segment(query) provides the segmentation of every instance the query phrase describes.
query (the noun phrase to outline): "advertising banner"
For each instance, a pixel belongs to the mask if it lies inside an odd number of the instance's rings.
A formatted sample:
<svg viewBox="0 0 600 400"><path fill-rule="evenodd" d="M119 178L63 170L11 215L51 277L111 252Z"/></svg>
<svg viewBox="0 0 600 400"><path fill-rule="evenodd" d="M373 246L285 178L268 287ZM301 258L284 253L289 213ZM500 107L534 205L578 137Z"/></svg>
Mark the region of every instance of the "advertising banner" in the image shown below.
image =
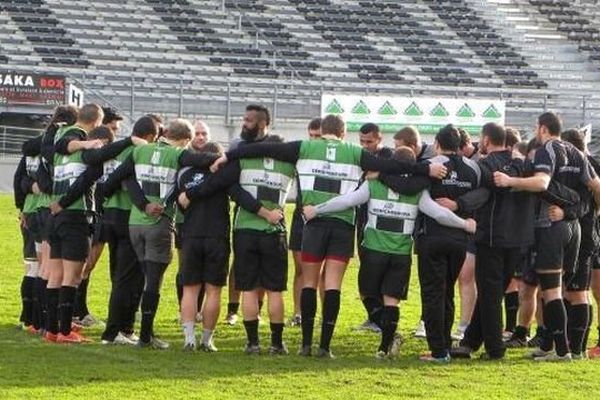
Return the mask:
<svg viewBox="0 0 600 400"><path fill-rule="evenodd" d="M65 99L65 77L63 76L40 74L20 73L15 71L4 71L0 70L0 105L29 105L54 107L63 103Z"/></svg>
<svg viewBox="0 0 600 400"><path fill-rule="evenodd" d="M324 93L321 100L321 115L334 114L342 116L346 122L348 131L358 131L361 125L368 122L376 123L384 133L394 133L403 127L410 125L414 126L423 134L435 134L442 127L451 123L466 130L470 133L476 134L480 133L481 127L488 122L504 124L505 118L505 102L501 100L430 98L396 97L392 96L368 96L328 93Z"/></svg>

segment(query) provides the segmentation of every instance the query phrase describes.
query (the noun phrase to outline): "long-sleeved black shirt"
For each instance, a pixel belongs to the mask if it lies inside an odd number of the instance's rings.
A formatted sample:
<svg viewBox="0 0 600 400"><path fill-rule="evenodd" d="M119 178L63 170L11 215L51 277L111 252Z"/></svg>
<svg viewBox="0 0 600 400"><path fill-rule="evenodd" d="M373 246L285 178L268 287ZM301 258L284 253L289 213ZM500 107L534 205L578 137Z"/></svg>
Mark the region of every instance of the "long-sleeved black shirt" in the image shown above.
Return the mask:
<svg viewBox="0 0 600 400"><path fill-rule="evenodd" d="M189 207L183 211L184 215L184 220L182 228L182 236L183 240L194 237L209 237L228 238L230 230L229 197L243 208L253 213L257 213L261 207L260 203L238 184L234 183L224 190L217 191L213 194L198 199L192 200ZM212 175L208 169L185 167L178 172L177 185L178 192L188 191L203 185Z"/></svg>

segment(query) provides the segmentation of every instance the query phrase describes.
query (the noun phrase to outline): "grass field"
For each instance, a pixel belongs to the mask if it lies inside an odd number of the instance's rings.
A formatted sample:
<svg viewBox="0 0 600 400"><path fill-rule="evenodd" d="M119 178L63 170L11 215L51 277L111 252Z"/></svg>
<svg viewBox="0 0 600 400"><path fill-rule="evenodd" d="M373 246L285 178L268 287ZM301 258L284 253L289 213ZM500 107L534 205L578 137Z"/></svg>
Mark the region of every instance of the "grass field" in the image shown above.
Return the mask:
<svg viewBox="0 0 600 400"><path fill-rule="evenodd" d="M304 359L294 355L301 339L299 328L285 329L284 338L293 354L286 357L248 357L241 352L246 338L241 323L232 328L219 323L215 339L219 354L184 354L181 350L183 339L178 323L174 279L176 264L171 264L165 283L155 331L172 344L171 350L163 352L121 347L106 347L99 344L100 329L91 329L86 333L97 342L88 345L74 346L49 345L14 328L21 308L18 293L22 272L20 235L17 226L17 215L9 195L1 195L0 203L0 399L88 399L231 398L300 399L327 398L358 399L422 398L433 399L506 399L510 398L579 399L596 397L600 389L600 362L582 361L565 364L537 364L523 359L524 351L512 351L506 360L497 362L455 361L448 365L425 365L417 360L418 354L426 349L425 341L409 338L401 349L401 356L395 361L378 362L373 357L379 339L377 335L352 331L365 317L356 289L357 263L353 261L346 276L342 298L342 308L332 347L338 359L332 360ZM106 253L94 273L89 290L89 304L93 314L106 318L109 285ZM417 322L420 310L417 278L414 272L409 300L402 305L400 329L405 337L410 337L410 332ZM268 324L261 326L261 339L268 344Z"/></svg>

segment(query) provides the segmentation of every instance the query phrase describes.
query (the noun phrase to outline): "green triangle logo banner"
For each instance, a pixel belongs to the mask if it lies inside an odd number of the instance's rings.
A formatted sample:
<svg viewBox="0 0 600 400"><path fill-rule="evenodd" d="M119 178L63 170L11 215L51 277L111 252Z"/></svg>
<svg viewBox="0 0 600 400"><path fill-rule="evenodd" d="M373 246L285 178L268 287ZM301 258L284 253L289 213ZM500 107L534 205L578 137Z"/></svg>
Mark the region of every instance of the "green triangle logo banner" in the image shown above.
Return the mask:
<svg viewBox="0 0 600 400"><path fill-rule="evenodd" d="M431 110L430 115L436 117L446 117L450 114L449 113L446 109L442 104L443 103L439 103Z"/></svg>
<svg viewBox="0 0 600 400"><path fill-rule="evenodd" d="M333 99L325 109L325 113L330 114L340 114L344 113L344 111L339 102L335 99Z"/></svg>
<svg viewBox="0 0 600 400"><path fill-rule="evenodd" d="M388 102L390 101L386 101L381 107L378 111L378 114L383 115L395 115L398 113L397 112L393 106Z"/></svg>
<svg viewBox="0 0 600 400"><path fill-rule="evenodd" d="M351 112L353 113L351 114L359 114L366 115L371 113L371 112L367 106L364 101L360 100L353 108Z"/></svg>
<svg viewBox="0 0 600 400"><path fill-rule="evenodd" d="M491 119L496 119L501 118L502 115L501 114L493 104L486 109L482 115L483 115L483 117Z"/></svg>
<svg viewBox="0 0 600 400"><path fill-rule="evenodd" d="M418 116L422 116L423 114L423 112L415 102L412 102L407 108L404 112L404 115L417 117Z"/></svg>
<svg viewBox="0 0 600 400"><path fill-rule="evenodd" d="M475 117L475 114L469 105L465 103L459 110L457 113L457 116L463 118L471 118Z"/></svg>

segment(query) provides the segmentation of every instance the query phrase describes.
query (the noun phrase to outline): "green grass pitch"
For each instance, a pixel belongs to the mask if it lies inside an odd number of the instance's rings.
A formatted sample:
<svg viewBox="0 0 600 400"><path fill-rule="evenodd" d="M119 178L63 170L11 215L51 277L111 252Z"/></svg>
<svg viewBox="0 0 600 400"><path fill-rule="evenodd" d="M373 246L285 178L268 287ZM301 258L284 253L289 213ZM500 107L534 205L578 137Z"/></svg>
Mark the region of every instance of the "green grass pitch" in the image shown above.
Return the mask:
<svg viewBox="0 0 600 400"><path fill-rule="evenodd" d="M122 347L106 347L99 344L100 328L90 329L87 334L95 343L78 346L49 345L15 328L20 309L19 288L22 272L21 241L17 219L11 196L1 195L0 200L0 399L163 399L195 398L210 399L338 399L454 399L579 399L596 397L600 391L600 361L582 361L565 364L537 364L523 359L526 350L511 351L507 359L499 362L455 361L448 365L423 365L416 357L427 348L424 341L411 338L410 333L419 319L420 307L417 276L414 266L409 299L401 307L400 331L408 339L401 349L401 356L395 361L378 362L373 358L380 337L371 333L356 332L352 329L364 320L364 312L357 293L357 262L354 258L346 275L342 296L342 307L332 346L337 360L304 359L294 354L300 342L300 328L289 328L284 331L284 338L292 353L286 357L249 357L242 353L245 337L242 324L232 327L219 323L214 341L220 351L215 354L185 354L180 350L184 339L178 323L174 279L177 263L173 262L167 271L155 331L172 344L171 349L164 352ZM96 316L106 318L109 289L106 252L93 274L89 290L89 306ZM269 344L268 323L260 327L262 343ZM289 316L292 304L288 291L286 308ZM224 290L221 322L225 311L226 295ZM595 324L590 343L596 340ZM290 256L290 277L293 270Z"/></svg>

